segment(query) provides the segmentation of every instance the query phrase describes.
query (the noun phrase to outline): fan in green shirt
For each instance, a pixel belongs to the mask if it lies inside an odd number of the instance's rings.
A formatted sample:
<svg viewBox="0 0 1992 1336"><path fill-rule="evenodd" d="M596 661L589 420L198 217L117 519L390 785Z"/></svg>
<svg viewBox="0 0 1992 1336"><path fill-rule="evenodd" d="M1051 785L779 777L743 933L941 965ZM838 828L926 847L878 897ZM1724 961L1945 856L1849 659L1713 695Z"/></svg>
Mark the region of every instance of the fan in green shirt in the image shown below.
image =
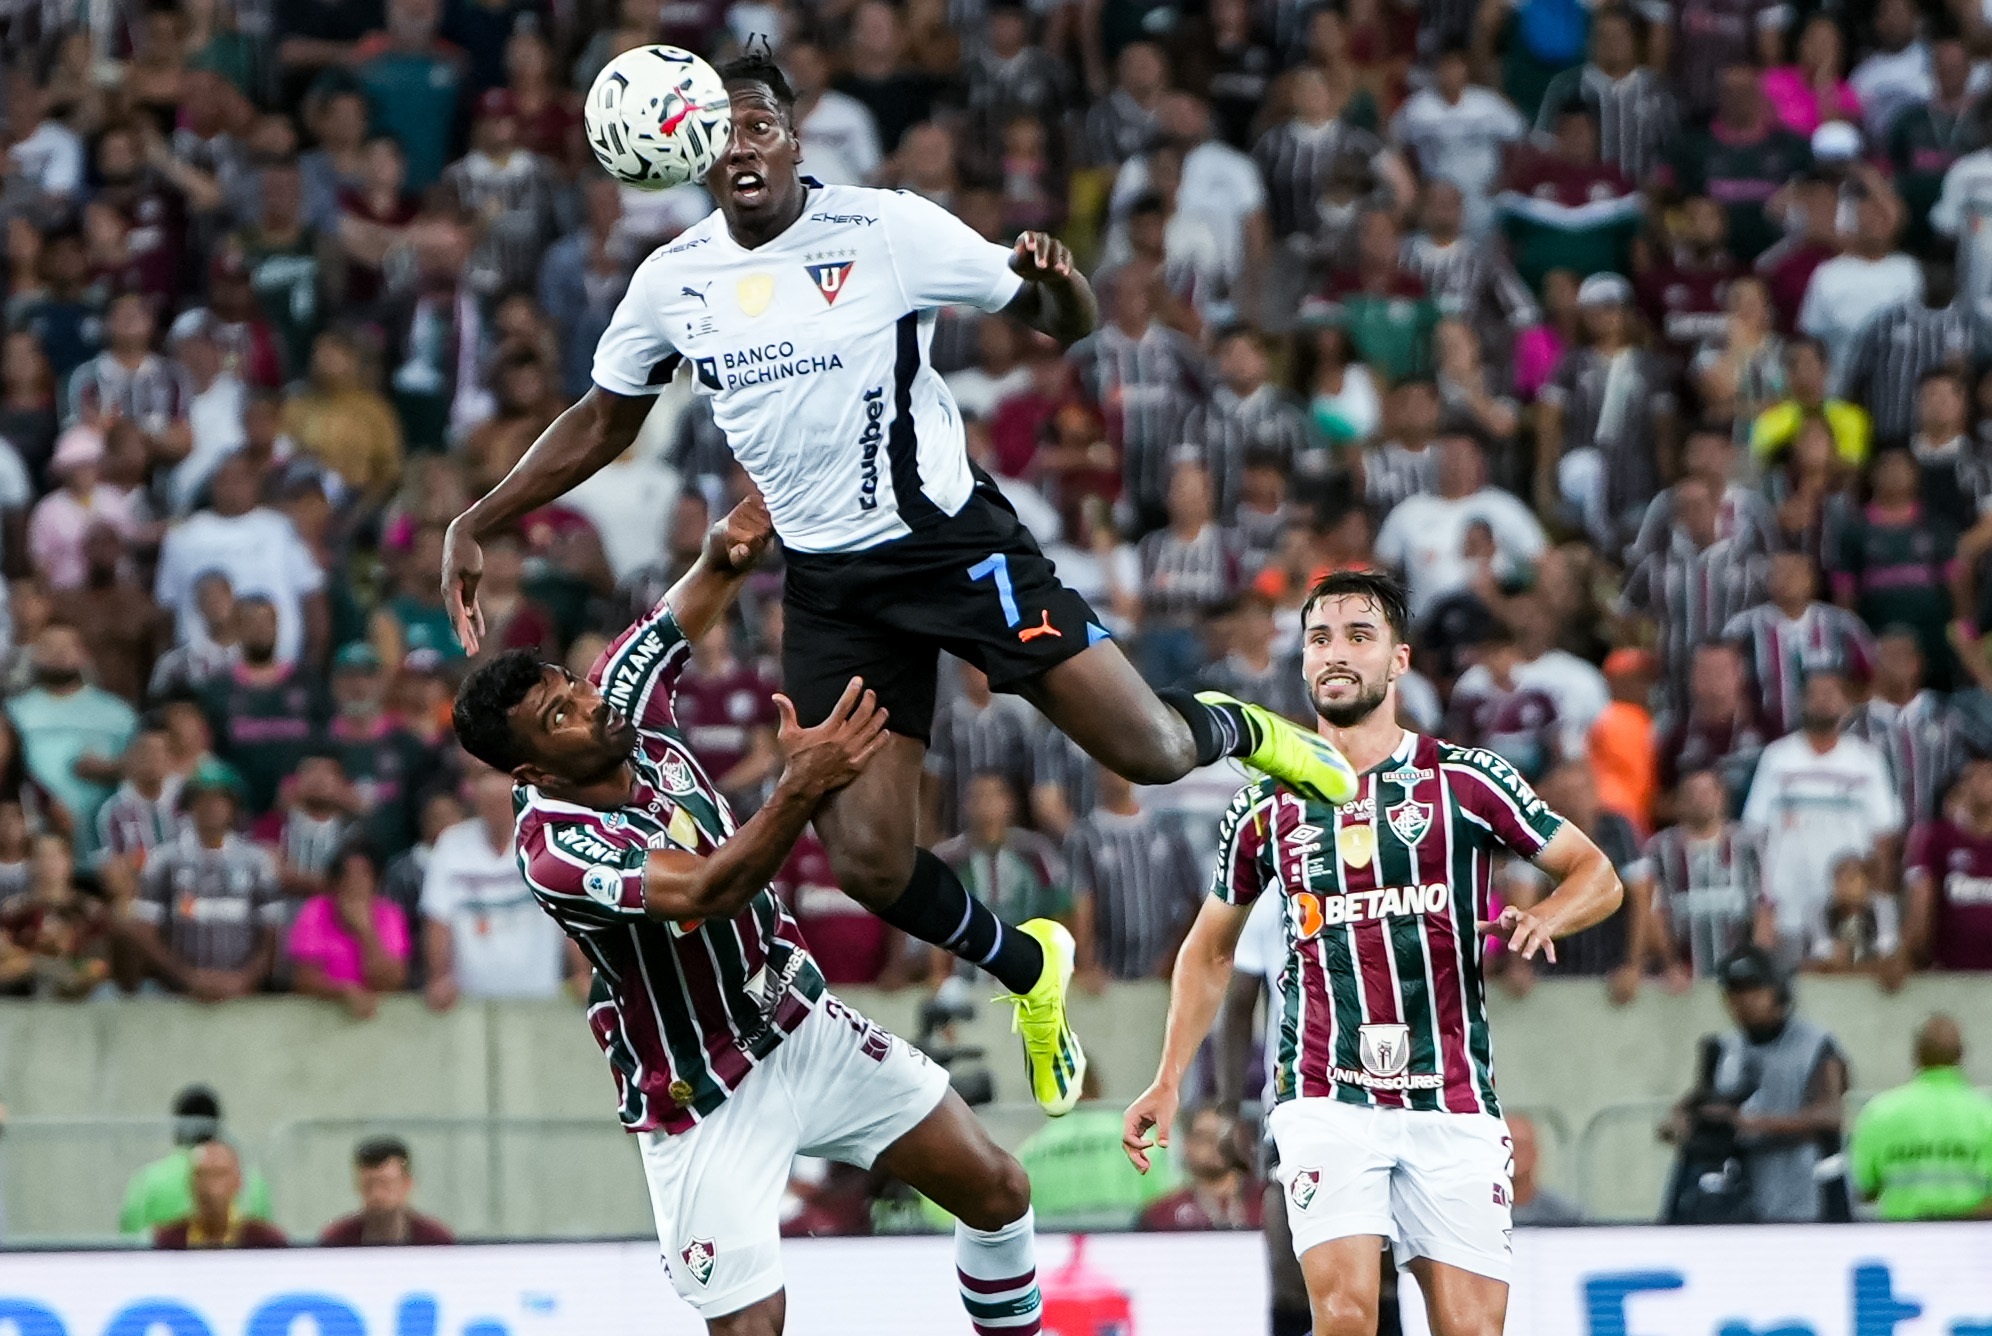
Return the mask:
<svg viewBox="0 0 1992 1336"><path fill-rule="evenodd" d="M138 1169L128 1184L118 1223L122 1235L148 1236L156 1227L189 1217L193 1210L191 1159L193 1148L220 1135L221 1110L217 1096L205 1086L195 1085L184 1088L173 1101L175 1151ZM265 1220L271 1218L268 1185L259 1171L246 1171L243 1188L236 1205L242 1216Z"/></svg>
<svg viewBox="0 0 1992 1336"><path fill-rule="evenodd" d="M1851 1139L1852 1179L1864 1200L1877 1201L1880 1216L1887 1220L1925 1220L1962 1218L1992 1214L1992 1099L1969 1085L1960 1068L1963 1049L1960 1029L1952 1018L1937 1014L1925 1022L1916 1035L1917 1075L1908 1083L1879 1095L1862 1110Z"/></svg>

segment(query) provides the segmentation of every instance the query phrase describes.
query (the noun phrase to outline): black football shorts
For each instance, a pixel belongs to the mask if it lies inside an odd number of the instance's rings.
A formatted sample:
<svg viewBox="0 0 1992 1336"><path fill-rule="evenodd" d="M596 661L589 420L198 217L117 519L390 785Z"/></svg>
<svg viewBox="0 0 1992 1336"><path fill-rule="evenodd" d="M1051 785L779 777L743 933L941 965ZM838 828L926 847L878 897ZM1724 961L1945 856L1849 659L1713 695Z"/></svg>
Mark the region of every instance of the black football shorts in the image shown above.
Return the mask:
<svg viewBox="0 0 1992 1336"><path fill-rule="evenodd" d="M934 526L857 553L787 553L783 666L785 685L801 723L812 726L827 717L853 676L861 676L889 711L889 730L925 741L931 737L939 652L944 649L986 672L995 691L1011 691L1108 635L1084 598L1059 582L1052 563L993 486L981 480L963 510Z"/></svg>

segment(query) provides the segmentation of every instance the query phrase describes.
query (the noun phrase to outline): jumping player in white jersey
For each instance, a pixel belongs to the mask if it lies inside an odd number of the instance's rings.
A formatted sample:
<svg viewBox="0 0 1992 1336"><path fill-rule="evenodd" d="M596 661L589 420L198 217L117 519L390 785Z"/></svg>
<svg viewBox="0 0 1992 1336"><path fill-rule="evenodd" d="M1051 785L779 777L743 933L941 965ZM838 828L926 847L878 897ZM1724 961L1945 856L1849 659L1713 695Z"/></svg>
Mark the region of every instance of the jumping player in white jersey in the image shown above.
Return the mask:
<svg viewBox="0 0 1992 1336"><path fill-rule="evenodd" d="M613 1068L623 1124L638 1137L664 1260L676 1290L702 1314L713 1336L779 1336L786 1316L779 1256L780 1206L793 1156L802 1152L887 1171L955 1214L960 1292L976 1330L990 1336L1032 1336L1040 1330L1028 1181L1020 1165L991 1141L938 1066L831 995L797 928L768 886L823 796L855 780L885 747L885 713L854 678L818 727L800 728L786 698L776 697L787 761L769 802L740 826L677 728L672 699L694 642L721 617L773 530L759 500L746 501L711 531L702 557L656 607L607 648L584 680L523 650L500 655L468 676L453 706L455 732L467 751L515 778L516 858L537 901L588 954L596 972L588 1019Z"/></svg>
<svg viewBox="0 0 1992 1336"><path fill-rule="evenodd" d="M556 498L630 447L658 392L683 366L764 498L787 554L784 685L805 725L825 719L850 677L862 676L890 712L892 736L877 763L827 800L815 819L841 888L894 926L986 969L1012 993L1036 1099L1056 1116L1077 1102L1085 1058L1064 1017L1073 958L1070 935L1046 919L1007 929L937 857L915 845L919 790L942 648L983 669L994 689L1022 694L1094 757L1137 783L1164 783L1230 755L1324 801L1347 796L1354 782L1346 763L1320 740L1265 709L1213 694L1150 690L1079 595L1067 588L991 482L968 462L960 413L926 356L936 309L956 303L1007 314L1069 346L1093 329L1096 303L1065 247L1047 235L1026 232L1012 249L990 244L936 205L910 193L820 185L802 176L791 89L774 65L750 58L722 70L733 106L732 138L704 181L720 207L641 265L597 350L591 392L554 422L504 480L451 525L445 547L444 591L461 639L474 650L482 629L474 598L483 560L476 540Z"/></svg>
<svg viewBox="0 0 1992 1336"><path fill-rule="evenodd" d="M1608 859L1581 831L1548 809L1502 757L1411 733L1397 725L1395 680L1409 669L1405 592L1390 576L1343 571L1319 582L1303 609L1303 672L1322 730L1359 770L1359 791L1349 803L1328 808L1264 780L1241 791L1224 818L1214 886L1177 959L1159 1075L1127 1112L1123 1144L1144 1173L1154 1141L1167 1142L1183 1074L1208 1032L1231 978L1233 954L1252 903L1264 893L1282 896L1287 957L1278 979L1283 1016L1269 1121L1292 1239L1308 1290L1316 1336L1368 1336L1376 1331L1382 1240L1420 1284L1435 1336L1501 1336L1510 1267L1511 1148L1495 1094L1479 935L1501 934L1525 959L1616 911L1623 891ZM1486 921L1492 860L1502 850L1529 859L1559 883L1533 910L1508 909Z"/></svg>

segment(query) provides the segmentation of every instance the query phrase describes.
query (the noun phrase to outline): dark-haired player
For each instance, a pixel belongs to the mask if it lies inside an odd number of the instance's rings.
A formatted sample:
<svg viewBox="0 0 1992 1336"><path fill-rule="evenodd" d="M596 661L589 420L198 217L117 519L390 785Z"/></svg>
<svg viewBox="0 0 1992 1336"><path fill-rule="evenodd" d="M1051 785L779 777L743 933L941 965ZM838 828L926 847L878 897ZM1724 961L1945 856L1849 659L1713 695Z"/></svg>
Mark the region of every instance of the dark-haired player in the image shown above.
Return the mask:
<svg viewBox="0 0 1992 1336"><path fill-rule="evenodd" d="M653 609L607 648L584 680L523 650L502 654L467 677L453 706L455 734L468 752L514 777L517 859L537 900L591 959L595 975L588 1019L615 1072L623 1124L638 1136L663 1255L674 1285L718 1336L779 1336L786 1316L779 1259L779 1208L793 1157L800 1152L879 1169L910 1184L956 1216L957 1262L963 1299L979 1329L1027 1336L1040 1330L1028 1181L1017 1161L994 1145L935 1064L831 995L794 922L768 888L822 797L860 776L885 745L885 712L855 678L815 728L799 727L788 699L777 696L786 763L768 803L737 828L725 801L687 746L673 715L673 694L694 640L719 619L773 533L764 507L749 499L710 532L702 557Z"/></svg>
<svg viewBox="0 0 1992 1336"><path fill-rule="evenodd" d="M1166 1145L1182 1077L1224 997L1250 904L1265 892L1282 896L1288 956L1278 979L1284 1019L1269 1122L1294 1245L1308 1288L1316 1336L1353 1336L1376 1331L1382 1240L1421 1284L1435 1336L1500 1336L1510 1262L1510 1145L1496 1100L1478 935L1499 934L1525 958L1614 913L1623 894L1610 862L1586 836L1546 807L1507 760L1405 731L1396 722L1396 680L1409 669L1405 593L1389 576L1342 571L1318 583L1303 610L1303 673L1322 731L1359 771L1357 796L1337 808L1315 803L1265 780L1241 790L1223 819L1214 887L1178 956L1159 1076L1126 1113L1125 1147L1145 1172L1152 1133ZM1558 885L1529 911L1509 907L1486 922L1492 860L1503 850L1529 859Z"/></svg>
<svg viewBox="0 0 1992 1336"><path fill-rule="evenodd" d="M805 725L826 719L849 678L861 675L891 714L891 736L877 762L827 801L815 820L841 888L896 927L988 970L1014 995L1035 1097L1053 1115L1077 1101L1085 1059L1064 1018L1074 953L1069 933L1047 920L1006 927L939 860L914 844L920 778L934 710L938 651L946 649L986 672L994 689L1024 695L1095 758L1136 782L1165 783L1228 755L1328 801L1349 794L1348 766L1319 740L1262 708L1217 695L1151 691L1112 642L1083 598L1066 587L995 487L968 462L960 412L926 356L936 309L959 303L1006 314L1070 346L1094 328L1096 302L1065 247L1047 235L1026 232L1012 249L990 244L936 205L910 193L818 184L802 176L791 89L774 65L748 59L723 70L733 109L732 138L704 180L719 209L644 262L597 349L592 390L550 426L508 477L450 526L442 579L459 635L474 648L481 626L474 600L482 559L475 540L557 497L630 447L656 393L684 366L767 504L787 555L784 685Z"/></svg>

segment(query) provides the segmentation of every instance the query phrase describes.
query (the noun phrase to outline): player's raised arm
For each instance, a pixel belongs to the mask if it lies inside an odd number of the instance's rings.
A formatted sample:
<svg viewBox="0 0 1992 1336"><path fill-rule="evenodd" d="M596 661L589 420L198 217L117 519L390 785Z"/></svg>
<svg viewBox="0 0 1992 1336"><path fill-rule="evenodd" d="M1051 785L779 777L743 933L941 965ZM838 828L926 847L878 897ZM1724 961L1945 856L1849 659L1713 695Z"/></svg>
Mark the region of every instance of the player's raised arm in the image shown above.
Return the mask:
<svg viewBox="0 0 1992 1336"><path fill-rule="evenodd" d="M1606 919L1620 908L1624 893L1619 876L1604 852L1571 822L1567 820L1533 860L1534 865L1557 882L1550 894L1526 910L1508 905L1497 920L1476 925L1482 933L1503 936L1522 959L1530 959L1541 949L1549 961L1555 961L1554 939L1569 936Z"/></svg>
<svg viewBox="0 0 1992 1336"><path fill-rule="evenodd" d="M1150 1169L1149 1150L1158 1144L1166 1148L1179 1101L1180 1082L1210 1030L1229 986L1236 946L1250 912L1250 905L1235 905L1215 895L1207 897L1178 954L1173 972L1162 1056L1152 1085L1126 1110L1123 1143L1127 1156L1143 1174Z"/></svg>
<svg viewBox="0 0 1992 1336"><path fill-rule="evenodd" d="M619 395L597 386L553 421L500 483L454 520L446 532L441 576L446 607L457 636L467 653L476 654L485 625L475 599L484 564L479 539L565 494L630 448L655 401L653 397Z"/></svg>
<svg viewBox="0 0 1992 1336"><path fill-rule="evenodd" d="M1098 304L1089 283L1080 273L1068 248L1054 237L1042 232L1024 232L1018 237L1009 266L1025 283L1003 312L1068 347L1091 334L1098 323Z"/></svg>
<svg viewBox="0 0 1992 1336"><path fill-rule="evenodd" d="M774 697L781 721L778 737L787 757L771 799L718 848L704 856L670 848L649 852L644 869L644 910L653 917L676 921L731 917L747 906L773 879L824 796L852 782L884 745L887 713L855 677L827 719L815 728L799 728L791 702L782 694Z"/></svg>
<svg viewBox="0 0 1992 1336"><path fill-rule="evenodd" d="M664 595L662 603L669 608L686 638L695 642L721 618L774 537L773 522L759 493L752 493L708 529L699 559Z"/></svg>

